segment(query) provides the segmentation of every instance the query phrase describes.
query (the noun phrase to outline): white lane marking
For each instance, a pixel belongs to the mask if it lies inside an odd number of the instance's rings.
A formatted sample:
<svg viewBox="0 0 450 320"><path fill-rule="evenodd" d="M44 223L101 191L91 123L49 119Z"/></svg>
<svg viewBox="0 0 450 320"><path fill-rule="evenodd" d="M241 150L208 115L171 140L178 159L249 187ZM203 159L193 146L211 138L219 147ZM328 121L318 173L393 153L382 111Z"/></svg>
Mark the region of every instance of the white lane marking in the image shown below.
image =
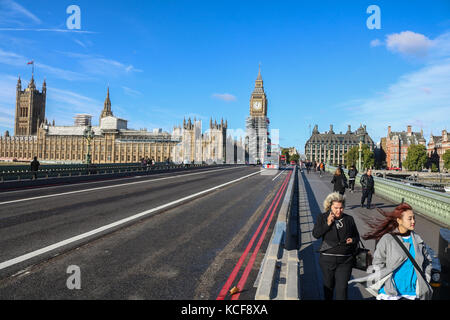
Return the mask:
<svg viewBox="0 0 450 320"><path fill-rule="evenodd" d="M20 256L4 262L0 263L0 270L30 259L56 249L99 233L115 227L140 218L146 215L171 206L198 196L215 190L247 178L260 173L259 171L214 187L208 189L182 198L154 208L145 211L120 220L84 233L59 242L26 254Z"/></svg>
<svg viewBox="0 0 450 320"><path fill-rule="evenodd" d="M234 168L229 168L213 170L199 172L187 174L183 174L169 177L160 178L149 180L132 182L108 186L99 187L86 189L67 192L40 196L27 198L8 201L0 202L0 205L2 205L21 202L34 200L47 198L79 193L92 191L119 187L131 185L136 184L148 183L158 181L183 177L201 174L234 169L240 167L232 167Z"/></svg>
<svg viewBox="0 0 450 320"><path fill-rule="evenodd" d="M286 167L285 169L274 178L271 180L273 181L277 179L283 172L284 174L284 171L288 168Z"/></svg>
<svg viewBox="0 0 450 320"><path fill-rule="evenodd" d="M94 181L75 183L68 185L59 185L43 186L38 189L41 190L47 190L51 189L62 188L70 186L82 186L94 184L99 184L107 182L113 182L122 180L122 181L126 180L147 178L164 174L177 173L181 173L177 176L185 175L177 170L176 172L165 172L157 173L150 175L130 176L116 177L109 179ZM34 189L24 189L20 190L16 190L8 191L8 194L28 192ZM205 172L212 171L215 169L208 170L204 169L199 169L195 172ZM231 167L227 169L232 169ZM224 169L219 169L222 170Z"/></svg>

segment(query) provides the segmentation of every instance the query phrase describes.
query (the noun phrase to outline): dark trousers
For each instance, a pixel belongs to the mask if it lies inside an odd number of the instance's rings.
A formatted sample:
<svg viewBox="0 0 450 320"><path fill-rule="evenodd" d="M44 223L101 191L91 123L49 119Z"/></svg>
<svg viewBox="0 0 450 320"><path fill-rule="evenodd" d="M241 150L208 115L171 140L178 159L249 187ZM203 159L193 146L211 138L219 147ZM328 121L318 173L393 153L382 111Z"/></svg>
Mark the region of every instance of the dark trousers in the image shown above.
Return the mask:
<svg viewBox="0 0 450 320"><path fill-rule="evenodd" d="M370 207L372 199L372 193L373 193L371 189L363 189L362 192L361 205L365 205L364 204L367 197L367 207Z"/></svg>
<svg viewBox="0 0 450 320"><path fill-rule="evenodd" d="M349 188L352 190L350 191L354 191L355 181L354 179L349 179Z"/></svg>
<svg viewBox="0 0 450 320"><path fill-rule="evenodd" d="M319 264L322 271L324 288L324 296L325 300L332 300L333 296L333 291L335 291L335 300L347 300L348 292L348 282L351 276L354 257L345 257L329 256L321 254L319 260Z"/></svg>

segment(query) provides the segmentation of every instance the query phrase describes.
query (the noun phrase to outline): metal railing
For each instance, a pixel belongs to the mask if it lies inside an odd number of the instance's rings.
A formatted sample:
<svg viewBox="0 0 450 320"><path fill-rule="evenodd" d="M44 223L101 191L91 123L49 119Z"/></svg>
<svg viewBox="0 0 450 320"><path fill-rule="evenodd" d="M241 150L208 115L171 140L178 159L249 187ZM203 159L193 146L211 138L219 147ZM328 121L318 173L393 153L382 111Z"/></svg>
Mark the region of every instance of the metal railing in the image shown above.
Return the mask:
<svg viewBox="0 0 450 320"><path fill-rule="evenodd" d="M375 193L380 196L389 200L395 203L407 202L410 205L424 216L434 221L447 228L450 226L450 195L420 187L409 185L403 183L374 176L375 188ZM330 166L326 166L326 171L333 173L336 169L336 167ZM359 173L356 178L355 184L360 185L360 179L362 175Z"/></svg>
<svg viewBox="0 0 450 320"><path fill-rule="evenodd" d="M173 164L159 163L152 165L145 165L133 163L131 164L97 164L85 165L47 166L35 172L25 168L30 166L22 166L15 168L8 168L8 170L0 171L0 184L9 181L15 181L35 179L44 179L64 177L71 177L75 176L109 174L131 172L139 172L165 170L194 167L206 167L211 165L201 164Z"/></svg>

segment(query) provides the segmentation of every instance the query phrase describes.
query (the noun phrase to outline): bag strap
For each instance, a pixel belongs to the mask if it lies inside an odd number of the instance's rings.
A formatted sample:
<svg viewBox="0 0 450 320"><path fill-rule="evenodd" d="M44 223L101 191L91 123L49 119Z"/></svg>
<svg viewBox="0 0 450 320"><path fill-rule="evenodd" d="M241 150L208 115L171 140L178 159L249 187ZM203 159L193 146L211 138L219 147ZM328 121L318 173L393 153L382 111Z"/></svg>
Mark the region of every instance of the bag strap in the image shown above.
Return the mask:
<svg viewBox="0 0 450 320"><path fill-rule="evenodd" d="M428 282L424 273L410 253L402 242L398 237L391 233L390 234L400 246L407 255L408 257L411 261L413 265L417 270L425 281L427 284Z"/></svg>

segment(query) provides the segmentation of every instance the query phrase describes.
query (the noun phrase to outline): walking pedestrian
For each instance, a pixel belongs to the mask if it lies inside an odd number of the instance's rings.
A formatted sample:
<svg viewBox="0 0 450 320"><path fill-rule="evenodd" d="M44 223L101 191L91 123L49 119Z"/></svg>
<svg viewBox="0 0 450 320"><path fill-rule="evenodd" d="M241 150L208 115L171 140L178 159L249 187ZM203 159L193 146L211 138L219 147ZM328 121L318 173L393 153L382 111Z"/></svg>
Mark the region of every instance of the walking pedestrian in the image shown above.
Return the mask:
<svg viewBox="0 0 450 320"><path fill-rule="evenodd" d="M324 171L325 166L323 162L320 162L318 166L319 174L319 175L321 178Z"/></svg>
<svg viewBox="0 0 450 320"><path fill-rule="evenodd" d="M371 169L367 169L367 173L363 174L360 180L360 183L362 187L361 207L364 207L365 200L367 199L367 209L370 209L371 207L372 196L375 192L374 185L374 180L372 176L372 171Z"/></svg>
<svg viewBox="0 0 450 320"><path fill-rule="evenodd" d="M334 290L336 300L346 300L348 295L348 282L351 276L354 259L353 255L359 240L359 234L353 217L344 213L345 201L345 196L335 192L328 195L323 204L325 212L318 216L313 229L313 236L317 239L322 238L322 242L319 251L320 252L319 263L323 275L324 293L324 298L330 301L333 297Z"/></svg>
<svg viewBox="0 0 450 320"><path fill-rule="evenodd" d="M32 180L36 180L37 178L37 172L39 168L40 164L38 160L37 161L37 156L34 156L34 158L32 162L31 160L30 167L30 168L32 172Z"/></svg>
<svg viewBox="0 0 450 320"><path fill-rule="evenodd" d="M379 220L369 223L371 230L361 238L366 240L370 239L374 239L378 241L373 257L372 267L375 272L368 276L353 280L348 283L359 282L368 282L367 290L380 300L398 300L402 299L415 300L427 300L431 299L433 291L429 283L431 279L432 258L427 246L419 235L414 231L416 222L414 212L411 206L406 203L402 203L395 208L393 212L385 212L381 211L385 217L383 220ZM417 270L412 261L405 252L408 251L420 270Z"/></svg>
<svg viewBox="0 0 450 320"><path fill-rule="evenodd" d="M346 187L347 189L348 187L347 180L344 173L343 173L342 169L338 168L337 168L335 172L331 181L334 185L333 186L333 192L337 192L341 194L342 195L344 195Z"/></svg>
<svg viewBox="0 0 450 320"><path fill-rule="evenodd" d="M350 192L353 193L354 191L354 189L356 177L358 173L357 168L356 170L355 165L352 165L348 172L349 176L349 184Z"/></svg>

